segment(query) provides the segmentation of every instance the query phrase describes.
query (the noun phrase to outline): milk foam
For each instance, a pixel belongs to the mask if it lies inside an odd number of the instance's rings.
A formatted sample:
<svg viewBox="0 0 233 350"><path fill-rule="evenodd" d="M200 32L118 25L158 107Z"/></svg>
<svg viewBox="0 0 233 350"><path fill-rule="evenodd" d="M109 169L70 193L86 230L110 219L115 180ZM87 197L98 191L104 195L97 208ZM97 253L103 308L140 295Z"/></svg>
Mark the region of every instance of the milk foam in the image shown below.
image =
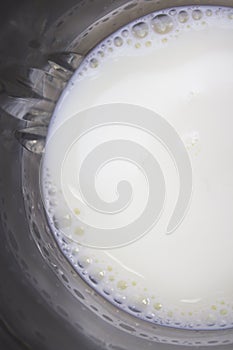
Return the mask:
<svg viewBox="0 0 233 350"><path fill-rule="evenodd" d="M60 207L58 198L65 196L73 212L84 220L90 219L97 227L102 222L85 207L76 207L58 179L58 174L53 171L53 160L60 156L59 139L52 150L48 141L43 166L43 193L47 213L55 237L64 253L78 272L93 288L118 307L142 319L169 326L192 329L213 329L233 327L233 263L232 259L233 237L232 209L233 205L233 167L231 160L233 153L232 129L233 125L231 113L233 109L233 44L232 40L233 20L233 10L229 8L205 7L186 7L171 9L150 14L131 23L110 36L90 53L73 76L58 102L50 125L48 139L71 117L77 113L93 106L119 102L135 104L151 109L163 116L175 128L185 144L192 162L194 181L193 197L187 216L173 235L164 235L164 226L173 207L179 183L173 167L170 163L166 150L148 136L141 136L140 132L129 127L94 130L80 141L73 162L78 164L77 169L90 151L103 142L112 139L131 139L149 148L152 154L156 153L164 171L168 199L164 213L155 228L136 242L113 250L101 250L83 246L74 241L86 234L81 227L76 227L71 216ZM114 201L116 195L113 189L126 172L131 177L135 194L134 200L140 202L119 219L122 226L134 214L139 214L146 197L147 186L142 176L130 165L123 161L108 165L99 172L96 181L99 197L108 202ZM71 164L64 174L64 183L75 169ZM77 129L80 122L77 116Z"/></svg>

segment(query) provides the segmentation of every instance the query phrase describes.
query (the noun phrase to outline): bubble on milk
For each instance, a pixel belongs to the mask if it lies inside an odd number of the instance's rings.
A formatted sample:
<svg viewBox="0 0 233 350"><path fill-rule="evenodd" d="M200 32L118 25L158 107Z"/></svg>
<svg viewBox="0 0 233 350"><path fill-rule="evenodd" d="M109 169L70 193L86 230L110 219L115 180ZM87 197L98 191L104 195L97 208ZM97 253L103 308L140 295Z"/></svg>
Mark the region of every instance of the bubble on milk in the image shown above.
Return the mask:
<svg viewBox="0 0 233 350"><path fill-rule="evenodd" d="M203 14L201 10L197 9L192 12L192 16L194 20L200 20L203 16Z"/></svg>
<svg viewBox="0 0 233 350"><path fill-rule="evenodd" d="M114 266L109 266L108 261L101 261L93 255L92 251L66 238L69 235L64 235L64 229L72 229L73 234L79 236L85 235L83 227L75 225L75 220L70 213L62 209L58 214L55 207L59 201L59 187L52 183L48 168L44 180L44 194L46 210L48 214L50 223L56 238L64 253L74 266L77 272L98 292L111 302L131 314L153 323L181 328L196 329L216 329L229 327L232 323L232 305L230 301L219 299L214 300L199 311L199 304L191 308L187 306L183 308L171 305L160 295L156 295L156 291L149 290L136 278L128 279L121 275ZM170 39L174 39L183 32L194 28L198 28L204 19L208 26L216 15L221 17L224 13L226 19L233 20L233 12L228 8L225 13L221 8L197 7L197 6L165 10L150 14L131 23L113 34L94 49L86 58L77 71L80 79L84 79L90 73L95 74L109 55L115 56L130 52L136 54L142 53L155 47L163 47ZM187 147L192 148L198 139L197 134L189 136ZM73 214L79 217L81 213L79 208L73 207Z"/></svg>
<svg viewBox="0 0 233 350"><path fill-rule="evenodd" d="M172 31L174 27L174 23L172 18L169 15L165 14L159 14L161 15L156 15L152 20L151 22L153 30L157 33L160 34L166 34Z"/></svg>
<svg viewBox="0 0 233 350"><path fill-rule="evenodd" d="M189 15L187 11L183 10L179 12L178 17L178 21L181 23L186 23L189 19Z"/></svg>
<svg viewBox="0 0 233 350"><path fill-rule="evenodd" d="M147 23L143 22L140 22L136 24L132 27L132 33L135 37L140 39L144 38L148 35L149 29L149 27Z"/></svg>
<svg viewBox="0 0 233 350"><path fill-rule="evenodd" d="M116 47L119 47L123 45L123 39L119 36L118 36L114 38L114 43Z"/></svg>

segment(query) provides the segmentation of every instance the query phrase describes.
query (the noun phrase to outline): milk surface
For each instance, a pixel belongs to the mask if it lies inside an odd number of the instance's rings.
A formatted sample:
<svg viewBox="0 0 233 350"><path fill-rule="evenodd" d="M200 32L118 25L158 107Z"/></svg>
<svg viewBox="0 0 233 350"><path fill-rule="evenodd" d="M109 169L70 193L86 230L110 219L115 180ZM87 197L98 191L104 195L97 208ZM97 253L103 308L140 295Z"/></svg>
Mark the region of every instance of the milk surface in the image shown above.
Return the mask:
<svg viewBox="0 0 233 350"><path fill-rule="evenodd" d="M93 288L118 307L140 318L153 322L175 327L197 329L211 329L233 327L233 212L233 117L233 10L228 8L206 7L184 7L153 13L125 26L97 46L85 59L73 76L58 102L50 125L42 172L42 183L45 206L55 238L76 270ZM140 216L149 196L149 188L142 169L125 158L110 161L100 167L95 176L96 194L107 204L112 203L118 199L117 184L123 180L130 182L133 192L132 200L124 210L108 216L88 206L79 188L78 175L84 160L98 146L113 140L129 140L145 147L157 160L163 172L166 190L165 204L158 221L151 230L134 241L112 249L102 249L84 245L85 229L75 223L75 216L97 228L122 227ZM122 103L136 105L153 111L164 118L176 131L183 142L189 156L192 168L192 195L189 206L183 220L172 234L166 234L166 227L176 202L180 186L176 168L163 144L144 131L128 125L113 124L95 128L84 134L67 151L64 159L60 159L63 152L60 140L56 133L64 128L64 137L69 138L68 120L74 120L70 125L70 131L80 127L79 113L96 106L111 104ZM55 169L55 163L59 158L63 169Z"/></svg>

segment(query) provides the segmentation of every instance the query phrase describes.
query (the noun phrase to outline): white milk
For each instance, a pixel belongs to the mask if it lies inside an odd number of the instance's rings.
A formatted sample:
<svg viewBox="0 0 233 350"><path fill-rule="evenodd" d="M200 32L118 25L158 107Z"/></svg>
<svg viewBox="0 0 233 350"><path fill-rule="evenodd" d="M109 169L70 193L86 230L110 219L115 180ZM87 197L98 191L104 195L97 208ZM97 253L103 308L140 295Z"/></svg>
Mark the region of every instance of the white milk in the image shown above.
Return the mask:
<svg viewBox="0 0 233 350"><path fill-rule="evenodd" d="M213 329L233 326L233 161L233 38L233 10L227 8L203 7L174 9L148 15L126 26L108 38L89 54L73 76L57 104L50 127L48 140L55 134L55 142L51 145L48 141L43 165L43 193L48 214L55 237L77 271L93 288L118 307L138 317L154 322L181 328ZM89 207L80 194L80 188L70 188L77 183L79 169L83 161L96 146L113 139L133 141L149 149L160 165L165 179L166 191L165 207L156 225L143 236L127 245L113 249L98 249L82 246L85 231L82 226L76 226L75 219L60 203L64 200L73 214L94 227L122 227L140 215L148 197L148 185L142 171L124 158L104 164L94 176L97 195L108 204L117 200L117 185L122 179L130 182L133 190L132 200L124 211L111 216L110 221L101 213ZM179 179L175 168L165 147L147 133L129 126L111 125L90 130L80 138L64 160L59 158L62 154L60 138L56 138L56 130L64 128L65 122L76 114L70 128L80 128L79 112L94 106L118 102L141 106L154 111L173 126L186 147L192 166L193 192L187 213L178 228L168 236L165 229L179 191ZM53 163L59 159L63 162L63 169L53 169ZM76 205L72 191L80 198ZM64 137L69 137L69 130L64 130ZM167 17L155 17L162 14Z"/></svg>

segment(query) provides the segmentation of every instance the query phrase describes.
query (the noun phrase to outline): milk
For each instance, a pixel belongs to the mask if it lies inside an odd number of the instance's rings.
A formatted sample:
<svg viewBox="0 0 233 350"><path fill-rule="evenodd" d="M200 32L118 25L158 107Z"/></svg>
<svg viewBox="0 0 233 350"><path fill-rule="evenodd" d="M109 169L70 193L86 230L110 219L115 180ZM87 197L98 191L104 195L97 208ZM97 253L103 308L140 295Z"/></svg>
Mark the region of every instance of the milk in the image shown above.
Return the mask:
<svg viewBox="0 0 233 350"><path fill-rule="evenodd" d="M232 214L233 200L233 166L231 162L233 155L232 121L233 99L233 10L227 8L207 7L186 7L150 14L122 28L97 46L85 59L71 79L58 102L50 125L42 171L42 192L46 210L55 238L78 273L98 292L118 307L142 319L169 326L193 329L211 329L232 327L233 321L233 262L232 258L233 240L233 218ZM163 174L166 193L164 205L153 227L136 238L119 245L106 248L85 243L85 222L97 229L121 228L141 215L148 200L150 189L142 167L123 158L103 163L94 176L97 196L107 208L119 198L117 186L122 180L130 183L132 191L130 199L122 210L114 209L111 215L88 205L80 187L78 175L83 163L90 153L113 140L118 140L119 147L126 140L142 146L157 160ZM175 131L183 143L189 157L192 171L192 194L183 218L172 234L168 234L166 229L176 203L180 184L175 164L165 146L146 131L127 125L111 124L90 129L73 142L70 138L70 146L64 151L60 137L64 137L69 145L69 137L75 129L86 128L81 114L90 108L117 103L130 104L152 111L163 118ZM84 178L89 176L92 168L87 168ZM56 164L62 164L61 168L56 168ZM76 219L84 224L78 225Z"/></svg>

